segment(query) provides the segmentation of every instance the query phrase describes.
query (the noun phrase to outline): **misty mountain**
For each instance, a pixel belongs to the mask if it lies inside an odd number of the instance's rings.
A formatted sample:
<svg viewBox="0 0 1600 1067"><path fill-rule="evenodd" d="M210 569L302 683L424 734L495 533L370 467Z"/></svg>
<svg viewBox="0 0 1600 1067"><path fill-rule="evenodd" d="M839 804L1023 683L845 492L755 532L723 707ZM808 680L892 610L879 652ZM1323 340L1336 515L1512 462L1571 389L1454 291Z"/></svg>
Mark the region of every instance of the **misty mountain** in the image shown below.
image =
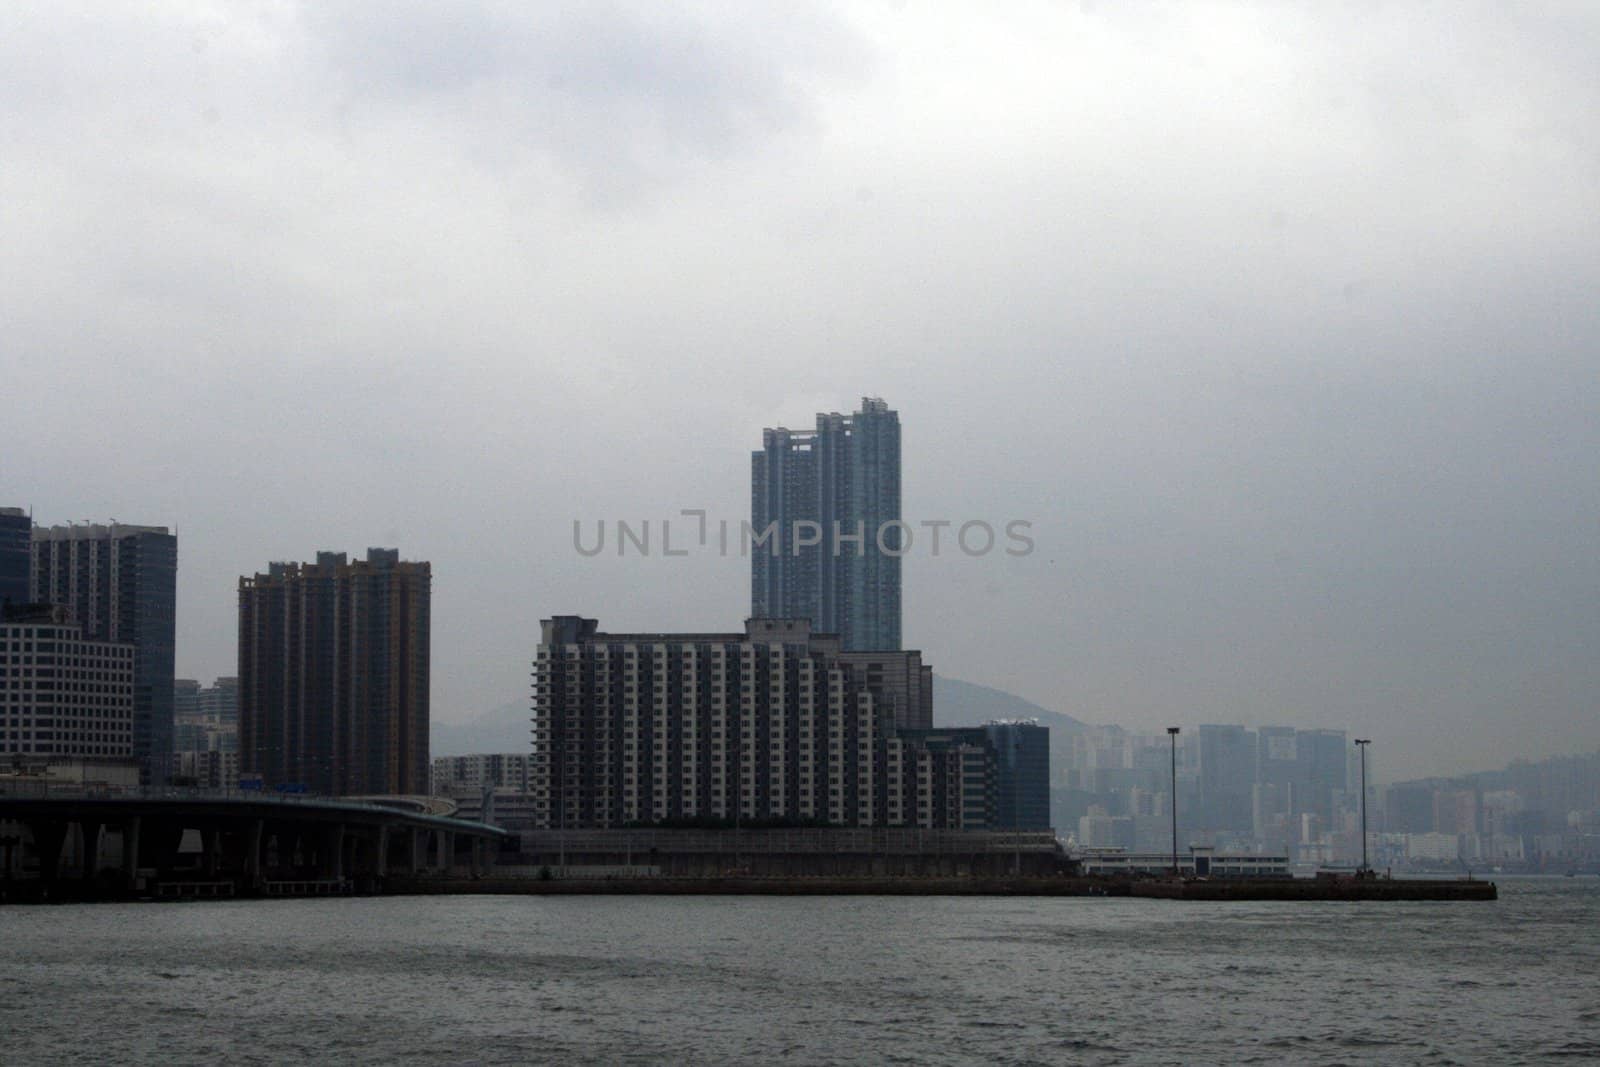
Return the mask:
<svg viewBox="0 0 1600 1067"><path fill-rule="evenodd" d="M1053 734L1084 730L1087 725L1065 714L1050 710L1006 691L946 677L934 675L934 723L939 727L980 725L993 719L1037 719L1040 725L1050 727Z"/></svg>
<svg viewBox="0 0 1600 1067"><path fill-rule="evenodd" d="M431 755L435 757L487 753L526 753L531 751L531 709L525 704L507 702L464 722L443 722L435 720L431 725Z"/></svg>

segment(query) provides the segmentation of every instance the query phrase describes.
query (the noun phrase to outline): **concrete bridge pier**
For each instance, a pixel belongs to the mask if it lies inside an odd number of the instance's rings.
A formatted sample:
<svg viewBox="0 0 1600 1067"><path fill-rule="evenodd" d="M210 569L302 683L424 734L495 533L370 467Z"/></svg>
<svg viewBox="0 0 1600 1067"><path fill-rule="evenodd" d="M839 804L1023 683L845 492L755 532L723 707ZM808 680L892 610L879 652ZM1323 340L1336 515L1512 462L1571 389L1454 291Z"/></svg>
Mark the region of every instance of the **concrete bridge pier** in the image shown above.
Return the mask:
<svg viewBox="0 0 1600 1067"><path fill-rule="evenodd" d="M250 821L245 831L244 870L245 887L252 892L259 891L263 884L262 852L265 829L264 820L258 818Z"/></svg>
<svg viewBox="0 0 1600 1067"><path fill-rule="evenodd" d="M32 820L27 824L39 856L41 881L48 892L55 884L59 875L62 848L67 835L68 825L65 821L53 820Z"/></svg>
<svg viewBox="0 0 1600 1067"><path fill-rule="evenodd" d="M92 882L98 872L102 824L99 820L85 819L79 822L81 848L80 855L80 879L86 883Z"/></svg>
<svg viewBox="0 0 1600 1067"><path fill-rule="evenodd" d="M166 875L176 868L184 831L181 823L165 819L157 819L146 825L141 838L146 865L155 868L160 875Z"/></svg>
<svg viewBox="0 0 1600 1067"><path fill-rule="evenodd" d="M344 823L339 823L326 830L326 859L323 865L323 873L325 877L341 881L345 876L345 857L346 837Z"/></svg>
<svg viewBox="0 0 1600 1067"><path fill-rule="evenodd" d="M202 867L204 875L207 879L216 879L221 863L221 830L215 826L201 827L202 847Z"/></svg>
<svg viewBox="0 0 1600 1067"><path fill-rule="evenodd" d="M378 878L383 879L388 873L390 857L390 827L386 824L382 824L376 828L376 854L375 873Z"/></svg>
<svg viewBox="0 0 1600 1067"><path fill-rule="evenodd" d="M122 858L120 866L125 890L132 893L137 887L137 876L142 820L140 816L133 816L123 823L121 833Z"/></svg>

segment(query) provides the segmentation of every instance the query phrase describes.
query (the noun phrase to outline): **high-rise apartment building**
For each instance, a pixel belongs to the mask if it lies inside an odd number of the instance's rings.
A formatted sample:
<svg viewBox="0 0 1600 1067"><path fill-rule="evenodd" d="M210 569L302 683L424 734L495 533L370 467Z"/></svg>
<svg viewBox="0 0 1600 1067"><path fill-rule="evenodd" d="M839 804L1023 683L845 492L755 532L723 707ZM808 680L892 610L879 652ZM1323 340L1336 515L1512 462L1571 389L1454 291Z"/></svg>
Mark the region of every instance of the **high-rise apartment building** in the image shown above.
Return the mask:
<svg viewBox="0 0 1600 1067"><path fill-rule="evenodd" d="M898 650L901 646L901 555L905 546L901 522L900 427L898 416L882 399L863 398L861 409L852 415L818 413L815 432L770 428L763 431L763 448L752 455L752 616L759 618L806 618L818 632L838 634L845 650Z"/></svg>
<svg viewBox="0 0 1600 1067"><path fill-rule="evenodd" d="M23 509L12 507L0 507L0 609L7 605L20 606L31 599L30 580L32 520Z"/></svg>
<svg viewBox="0 0 1600 1067"><path fill-rule="evenodd" d="M164 527L113 524L92 524L33 528L31 546L30 601L66 607L85 640L131 643L134 647L133 754L145 783L159 783L165 778L172 754L176 596L177 538Z"/></svg>
<svg viewBox="0 0 1600 1067"><path fill-rule="evenodd" d="M864 658L843 652L838 635L815 633L808 619L749 619L742 633L602 633L593 619L562 615L545 621L534 672L532 791L538 826L606 828L703 820L970 829L991 829L995 819L994 753L982 728L937 731L921 727L931 706L922 703L920 653L877 653Z"/></svg>
<svg viewBox="0 0 1600 1067"><path fill-rule="evenodd" d="M365 561L348 562L345 553L320 552L314 563L272 563L267 573L239 579L238 696L241 776L259 775L265 788L289 786L332 795L419 794L428 793L430 601L431 569L427 562L402 562L396 549L369 549Z"/></svg>

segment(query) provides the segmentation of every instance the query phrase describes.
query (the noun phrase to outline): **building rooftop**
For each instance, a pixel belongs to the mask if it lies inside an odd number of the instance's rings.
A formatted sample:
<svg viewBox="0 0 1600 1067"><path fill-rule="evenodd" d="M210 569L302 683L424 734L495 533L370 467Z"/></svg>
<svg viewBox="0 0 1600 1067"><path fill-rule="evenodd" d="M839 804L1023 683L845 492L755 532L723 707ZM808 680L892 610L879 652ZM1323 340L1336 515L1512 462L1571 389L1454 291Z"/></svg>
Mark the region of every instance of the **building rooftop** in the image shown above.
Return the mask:
<svg viewBox="0 0 1600 1067"><path fill-rule="evenodd" d="M108 524L90 523L59 525L49 527L35 526L32 535L33 541L92 540L147 534L169 535L169 527L123 524L112 521Z"/></svg>

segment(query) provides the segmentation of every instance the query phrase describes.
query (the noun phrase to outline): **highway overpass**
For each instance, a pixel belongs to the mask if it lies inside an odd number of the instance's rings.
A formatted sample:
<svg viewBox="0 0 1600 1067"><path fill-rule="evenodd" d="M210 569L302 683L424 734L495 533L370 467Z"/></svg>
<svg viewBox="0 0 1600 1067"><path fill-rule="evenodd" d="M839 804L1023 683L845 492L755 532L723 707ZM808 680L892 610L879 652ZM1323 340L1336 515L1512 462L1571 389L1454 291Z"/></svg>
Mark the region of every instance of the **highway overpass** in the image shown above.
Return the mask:
<svg viewBox="0 0 1600 1067"><path fill-rule="evenodd" d="M114 789L12 779L0 782L0 899L66 899L165 896L317 895L381 891L388 876L432 873L477 876L490 866L508 833L495 827L429 813L429 805L396 798L373 800L182 789Z"/></svg>

